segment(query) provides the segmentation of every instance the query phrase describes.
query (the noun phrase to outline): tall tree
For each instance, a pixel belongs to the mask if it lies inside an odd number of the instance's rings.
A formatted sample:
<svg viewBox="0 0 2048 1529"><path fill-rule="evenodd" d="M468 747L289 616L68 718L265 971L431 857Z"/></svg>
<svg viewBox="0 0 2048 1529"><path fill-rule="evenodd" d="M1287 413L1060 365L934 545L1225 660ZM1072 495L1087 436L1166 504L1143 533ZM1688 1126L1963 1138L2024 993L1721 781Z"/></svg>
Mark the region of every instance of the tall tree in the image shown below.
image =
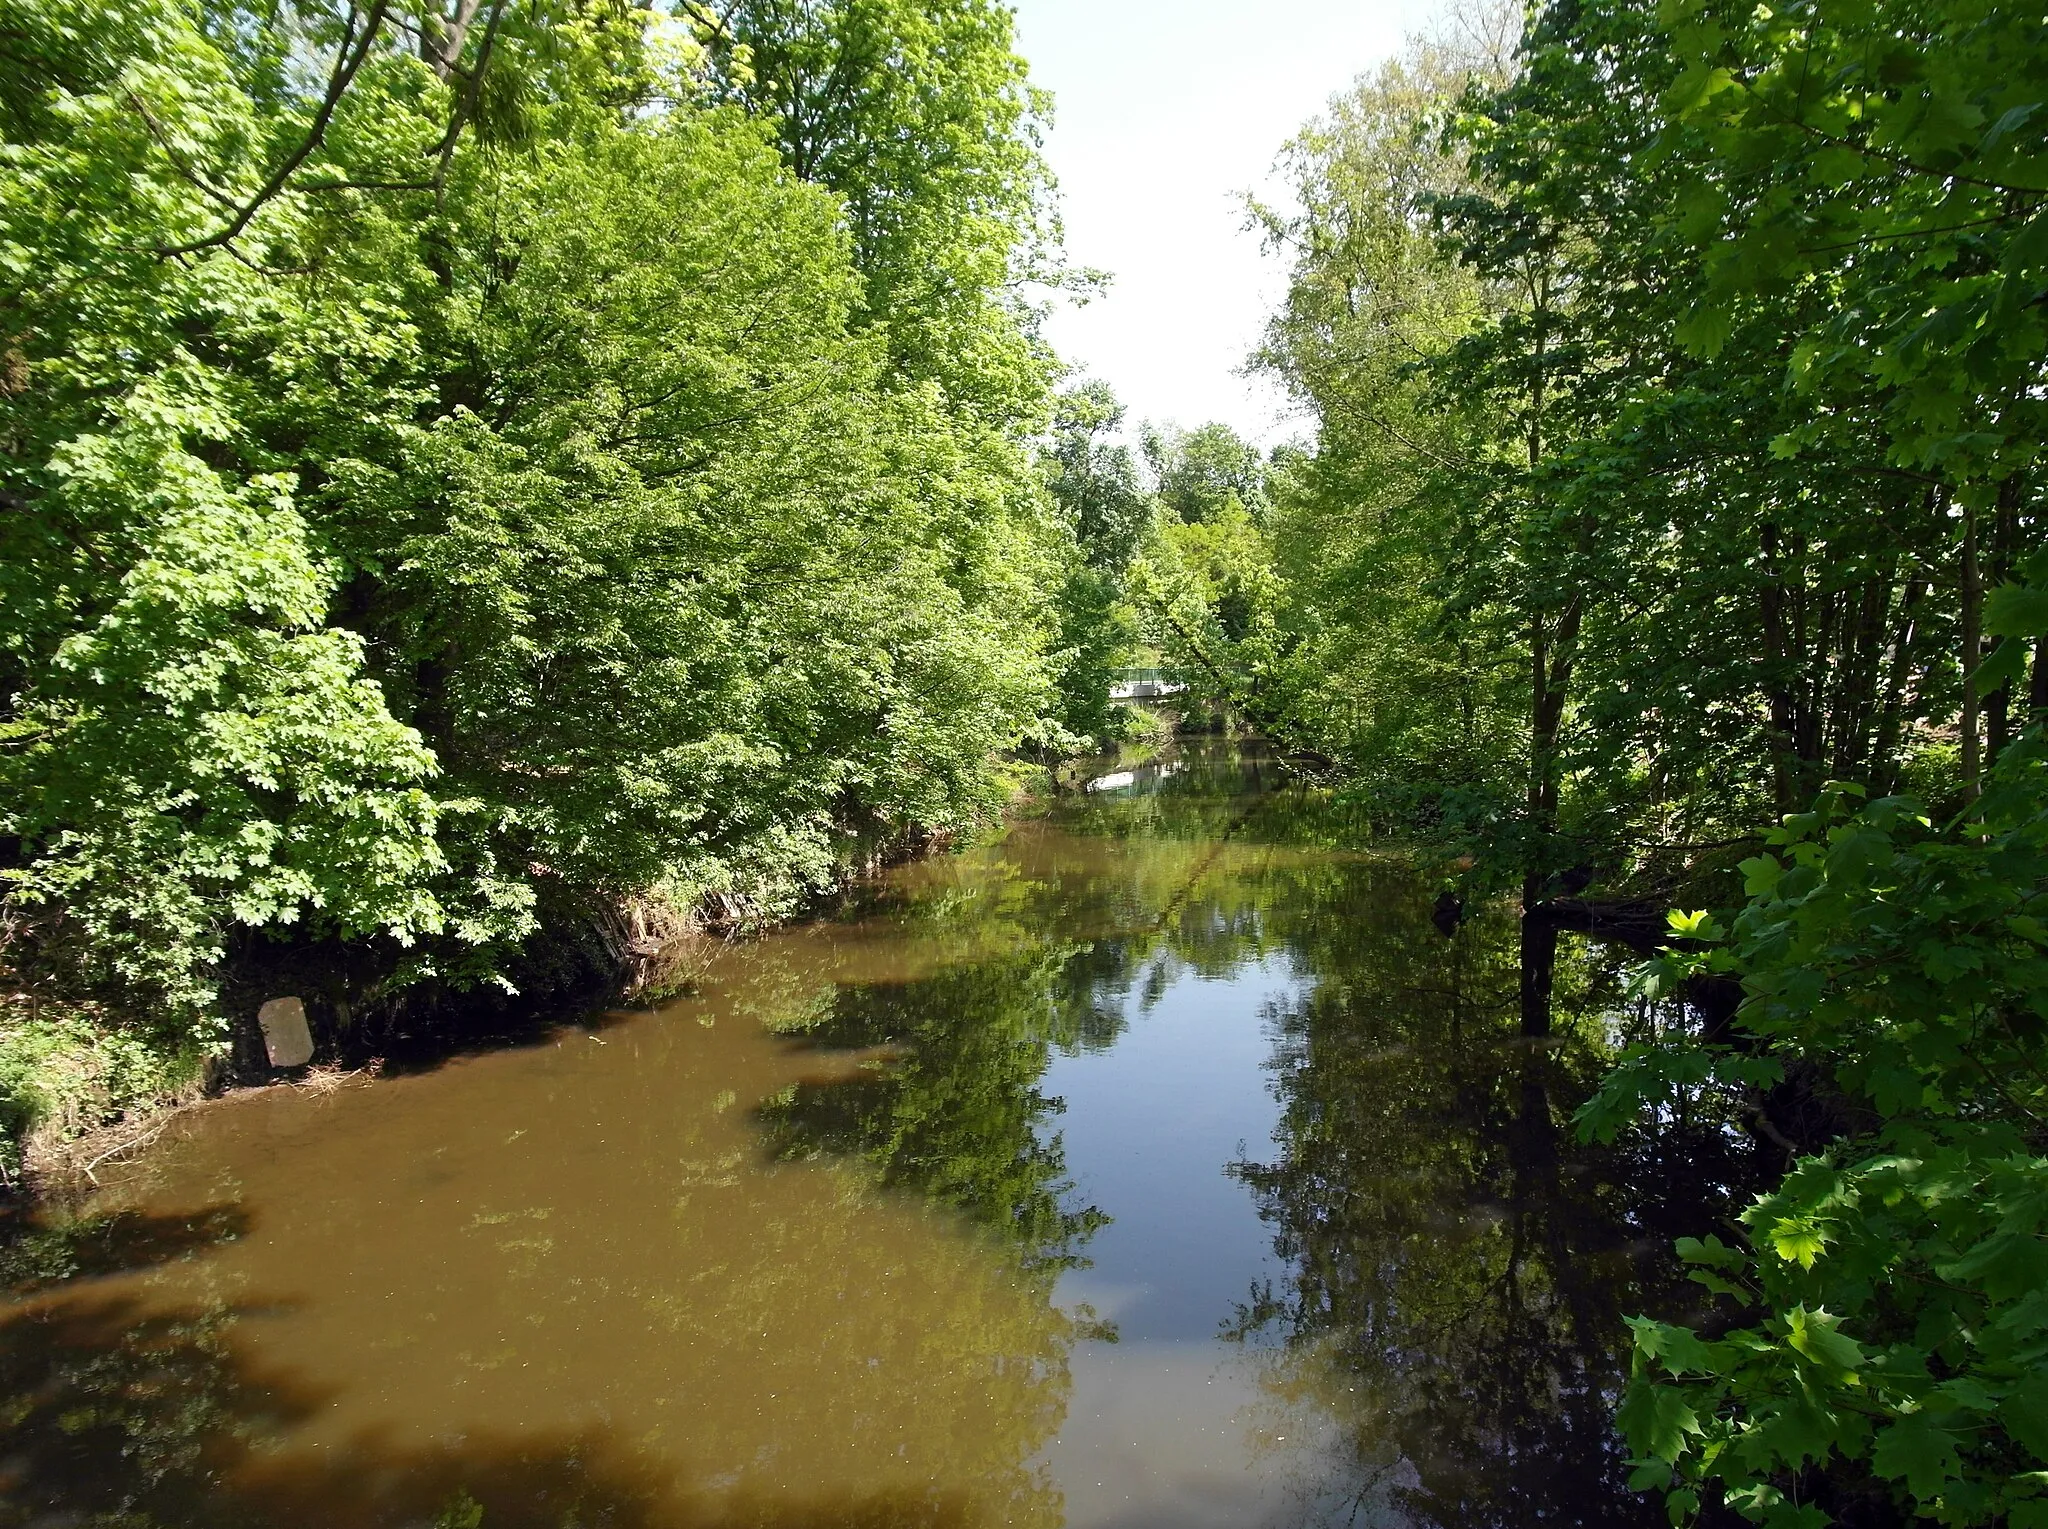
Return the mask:
<svg viewBox="0 0 2048 1529"><path fill-rule="evenodd" d="M1046 731L1054 570L1074 540L1050 512L1024 433L1040 412L1041 365L1005 289L1039 194L1006 15L963 11L923 39L909 96L890 63L832 97L855 115L831 187L788 174L778 123L718 104L728 85L687 25L613 0L441 4L0 0L0 245L0 627L0 870L13 938L0 957L161 1021L155 1039L193 1058L220 1040L222 982L300 952L309 997L350 982L387 995L418 976L512 983L537 926L597 922L647 900L747 919L786 910L853 857L967 825L1004 798L1003 752ZM849 227L859 146L928 96L951 100L917 195L880 158L867 166L871 227ZM964 359L949 378L907 375L883 332L893 323ZM919 298L888 286L891 260L935 283Z"/></svg>
<svg viewBox="0 0 2048 1529"><path fill-rule="evenodd" d="M784 161L798 177L829 188L842 197L855 260L867 283L859 312L886 338L893 370L910 380L939 382L954 402L1006 423L1034 410L1047 366L1017 295L1027 278L1051 275L1050 247L1056 236L1037 133L1050 99L1033 87L1014 45L1012 12L996 0L685 0L710 50L712 93L771 123Z"/></svg>

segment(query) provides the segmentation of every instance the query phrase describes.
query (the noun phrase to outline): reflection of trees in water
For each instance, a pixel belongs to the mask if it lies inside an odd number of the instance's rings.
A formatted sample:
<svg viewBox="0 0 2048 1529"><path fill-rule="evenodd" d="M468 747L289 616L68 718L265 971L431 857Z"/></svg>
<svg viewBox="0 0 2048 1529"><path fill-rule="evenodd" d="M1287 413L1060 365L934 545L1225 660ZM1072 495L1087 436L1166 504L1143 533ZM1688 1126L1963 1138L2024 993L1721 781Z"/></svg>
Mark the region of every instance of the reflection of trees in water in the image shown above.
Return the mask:
<svg viewBox="0 0 2048 1529"><path fill-rule="evenodd" d="M1610 1421L1627 1362L1625 1315L1668 1307L1681 1287L1666 1254L1671 1238L1707 1222L1713 1182L1739 1174L1718 1131L1604 1150L1577 1145L1563 1117L1590 1090L1605 1061L1581 1034L1553 1048L1519 1039L1511 932L1477 925L1448 941L1432 936L1419 891L1381 884L1341 926L1325 925L1313 958L1316 989L1271 1015L1282 1040L1273 1065L1283 1109L1277 1161L1239 1165L1293 1271L1288 1287L1256 1291L1238 1313L1237 1335L1278 1334L1289 1348L1277 1386L1319 1398L1343 1419L1362 1508L1425 1524L1653 1524L1662 1512L1625 1490L1624 1451ZM1563 995L1591 1009L1592 994Z"/></svg>
<svg viewBox="0 0 2048 1529"><path fill-rule="evenodd" d="M1053 1047L1103 1043L1104 1017L1094 1004L1094 950L1008 959L956 968L919 981L843 988L828 1015L803 1025L805 1039L822 1048L876 1053L856 1077L794 1084L761 1106L773 1152L784 1160L834 1154L870 1162L884 1185L914 1188L1008 1234L1032 1270L1056 1270L1080 1262L1079 1248L1106 1219L1095 1207L1072 1208L1063 1144L1046 1123L1062 1106L1038 1089Z"/></svg>
<svg viewBox="0 0 2048 1529"><path fill-rule="evenodd" d="M1057 1209L1067 1183L1050 1101L1037 1088L1053 1049L1105 1047L1181 975L1228 976L1250 961L1281 956L1314 984L1304 998L1269 1015L1279 1041L1273 1065L1284 1113L1278 1160L1241 1167L1294 1273L1288 1287L1252 1293L1235 1331L1284 1339L1272 1376L1276 1396L1336 1414L1349 1438L1359 1508L1413 1521L1465 1525L1657 1523L1655 1506L1629 1494L1611 1410L1626 1366L1626 1314L1669 1310L1688 1293L1667 1255L1671 1240L1711 1222L1720 1185L1743 1179L1741 1156L1713 1125L1595 1150L1576 1143L1565 1120L1607 1065L1598 1012L1612 985L1581 955L1558 971L1562 1041L1534 1045L1520 1038L1513 922L1487 914L1447 941L1431 927L1423 881L1397 859L1321 852L1334 826L1324 800L1288 790L1246 797L1222 761L1135 797L1086 799L1061 819L1069 832L1120 847L1077 875L1021 858L995 895L950 906L951 933L966 949L1010 952L911 983L848 990L810 1034L823 1046L901 1048L859 1085L796 1089L768 1111L781 1151L865 1154L891 1182L916 1183L1012 1231L1050 1263L1072 1255L1092 1228L1091 1213Z"/></svg>
<svg viewBox="0 0 2048 1529"><path fill-rule="evenodd" d="M915 1188L1011 1235L1031 1268L1070 1268L1104 1216L1094 1207L1074 1207L1056 1120L1063 1106L1038 1088L1054 1052L1104 1051L1184 973L1224 977L1354 917L1353 898L1377 894L1360 883L1361 866L1291 845L1293 826L1316 817L1314 799L1217 793L1219 769L1241 793L1247 767L1222 758L1143 798L1082 807L1084 830L1134 818L1149 824L1134 852L1070 875L1059 852L1041 863L1024 858L965 894L939 890L900 912L908 927L944 941L961 959L912 980L841 985L825 1002L794 996L768 1022L822 1050L869 1054L854 1075L792 1085L761 1108L773 1149L784 1160L829 1155L868 1161L885 1185ZM1182 830L1162 837L1158 825L1169 818Z"/></svg>
<svg viewBox="0 0 2048 1529"><path fill-rule="evenodd" d="M886 1185L916 1188L1012 1235L1031 1267L1070 1267L1103 1217L1096 1208L1074 1206L1056 1119L1063 1106L1038 1088L1054 1052L1105 1051L1182 976L1228 977L1256 960L1279 956L1315 970L1341 966L1360 921L1412 893L1414 874L1397 860L1330 855L1314 842L1328 827L1326 800L1303 792L1258 791L1260 762L1216 752L1146 796L1075 803L1060 824L1085 839L1131 839L1128 852L1092 859L1077 875L1069 848L1007 854L996 876L968 861L956 887L926 885L916 902L894 910L906 930L957 958L909 980L868 982L784 995L780 1011L761 1010L762 1019L822 1050L868 1055L853 1075L794 1084L761 1108L774 1151L786 1160L825 1156L866 1160ZM1406 924L1389 938L1417 937Z"/></svg>
<svg viewBox="0 0 2048 1529"><path fill-rule="evenodd" d="M1174 760L1180 769L1145 790L1087 796L1062 813L1062 823L1077 833L1111 838L1214 843L1227 837L1264 845L1337 848L1369 838L1365 819L1324 791L1312 790L1268 756L1237 744L1190 741Z"/></svg>

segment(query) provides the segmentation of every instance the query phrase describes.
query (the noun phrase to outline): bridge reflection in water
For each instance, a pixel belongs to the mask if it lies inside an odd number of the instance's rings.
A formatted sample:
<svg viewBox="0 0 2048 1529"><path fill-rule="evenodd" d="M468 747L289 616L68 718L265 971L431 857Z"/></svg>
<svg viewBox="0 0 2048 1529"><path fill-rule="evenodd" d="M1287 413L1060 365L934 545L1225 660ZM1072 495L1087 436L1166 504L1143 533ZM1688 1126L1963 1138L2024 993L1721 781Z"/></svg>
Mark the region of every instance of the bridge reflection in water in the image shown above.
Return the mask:
<svg viewBox="0 0 2048 1529"><path fill-rule="evenodd" d="M1086 783L1084 790L1090 793L1103 793L1152 789L1179 774L1183 768L1182 762L1175 761L1156 761L1092 779Z"/></svg>

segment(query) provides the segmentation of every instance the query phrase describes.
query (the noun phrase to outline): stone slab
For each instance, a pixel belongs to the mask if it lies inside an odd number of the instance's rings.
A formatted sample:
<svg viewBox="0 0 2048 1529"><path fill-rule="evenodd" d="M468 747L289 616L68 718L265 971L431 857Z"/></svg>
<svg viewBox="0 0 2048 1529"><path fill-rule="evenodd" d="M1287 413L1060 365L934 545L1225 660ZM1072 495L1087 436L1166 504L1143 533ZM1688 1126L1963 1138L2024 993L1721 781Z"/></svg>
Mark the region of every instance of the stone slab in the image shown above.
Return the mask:
<svg viewBox="0 0 2048 1529"><path fill-rule="evenodd" d="M314 1046L303 1001L296 996L270 1000L259 1009L258 1021L263 1033L269 1064L277 1068L293 1068L305 1065L313 1056Z"/></svg>

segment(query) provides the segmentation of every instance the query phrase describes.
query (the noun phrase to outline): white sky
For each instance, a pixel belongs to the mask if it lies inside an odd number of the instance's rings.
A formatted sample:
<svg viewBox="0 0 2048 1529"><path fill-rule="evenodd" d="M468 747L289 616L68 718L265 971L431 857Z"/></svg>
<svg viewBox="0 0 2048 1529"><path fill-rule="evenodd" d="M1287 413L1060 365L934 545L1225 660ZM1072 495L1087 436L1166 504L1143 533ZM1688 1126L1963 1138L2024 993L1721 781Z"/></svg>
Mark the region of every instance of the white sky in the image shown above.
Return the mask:
<svg viewBox="0 0 2048 1529"><path fill-rule="evenodd" d="M1068 363L1111 384L1130 410L1129 419L1197 425L1220 419L1260 442L1282 439L1304 428L1284 417L1284 401L1268 384L1235 376L1284 283L1284 269L1243 226L1240 194L1263 186L1280 146L1335 93L1395 51L1437 8L1426 0L1016 0L1019 45L1037 83L1056 94L1056 117L1047 152L1061 185L1069 259L1113 273L1110 291L1085 307L1057 312L1048 336Z"/></svg>

